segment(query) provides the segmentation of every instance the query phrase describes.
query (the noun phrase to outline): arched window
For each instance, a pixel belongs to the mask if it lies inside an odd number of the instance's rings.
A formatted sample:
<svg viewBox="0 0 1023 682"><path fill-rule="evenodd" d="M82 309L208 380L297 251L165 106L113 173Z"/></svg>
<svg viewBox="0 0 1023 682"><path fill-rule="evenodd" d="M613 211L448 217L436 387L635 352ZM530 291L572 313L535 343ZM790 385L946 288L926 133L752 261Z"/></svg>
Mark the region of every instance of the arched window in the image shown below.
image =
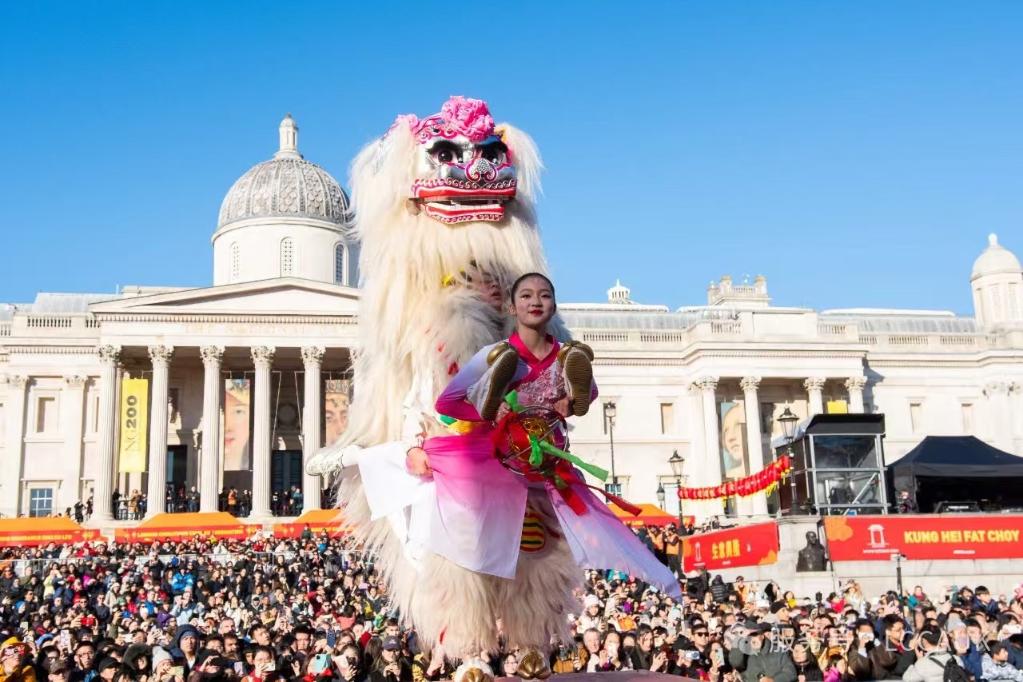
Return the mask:
<svg viewBox="0 0 1023 682"><path fill-rule="evenodd" d="M293 274L294 262L294 256L293 239L289 238L285 238L281 241L280 248L280 276L285 277Z"/></svg>
<svg viewBox="0 0 1023 682"><path fill-rule="evenodd" d="M336 243L334 251L334 283L341 285L346 285L345 274L345 246L341 243Z"/></svg>
<svg viewBox="0 0 1023 682"><path fill-rule="evenodd" d="M236 242L231 244L230 251L230 277L231 281L236 281L240 275L240 250L239 246Z"/></svg>

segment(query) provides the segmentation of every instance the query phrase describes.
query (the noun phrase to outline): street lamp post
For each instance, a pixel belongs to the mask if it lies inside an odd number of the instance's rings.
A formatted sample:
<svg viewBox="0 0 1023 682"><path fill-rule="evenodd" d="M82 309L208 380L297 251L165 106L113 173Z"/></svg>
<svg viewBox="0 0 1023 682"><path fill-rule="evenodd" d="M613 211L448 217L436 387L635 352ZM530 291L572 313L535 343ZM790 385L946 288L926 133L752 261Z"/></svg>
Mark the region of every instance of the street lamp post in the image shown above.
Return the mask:
<svg viewBox="0 0 1023 682"><path fill-rule="evenodd" d="M684 458L675 449L668 461L676 481L677 496L682 486L682 474L684 462ZM683 520L684 520L682 503L682 499L679 495L678 515L679 523L679 532L683 532L684 525Z"/></svg>
<svg viewBox="0 0 1023 682"><path fill-rule="evenodd" d="M614 441L614 429L616 413L616 405L613 401L608 401L603 404L603 415L608 429L610 450L611 474L612 479L611 484L606 486L605 489L615 495L620 495L620 491L616 474L615 464Z"/></svg>
<svg viewBox="0 0 1023 682"><path fill-rule="evenodd" d="M787 406L783 413L778 417L778 421L781 423L786 442L787 453L791 458L791 445L794 439L799 418ZM796 503L796 477L790 474L791 503L790 506L790 514L795 513ZM780 503L779 505L779 514L780 512Z"/></svg>

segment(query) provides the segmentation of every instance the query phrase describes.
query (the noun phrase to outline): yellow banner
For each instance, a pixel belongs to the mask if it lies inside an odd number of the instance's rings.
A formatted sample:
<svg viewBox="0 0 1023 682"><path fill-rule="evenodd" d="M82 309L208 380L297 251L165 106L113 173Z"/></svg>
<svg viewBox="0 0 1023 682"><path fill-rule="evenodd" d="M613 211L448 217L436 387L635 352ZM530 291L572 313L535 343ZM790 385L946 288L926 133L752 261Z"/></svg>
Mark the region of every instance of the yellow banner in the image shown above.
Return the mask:
<svg viewBox="0 0 1023 682"><path fill-rule="evenodd" d="M848 414L848 403L844 400L832 400L827 402L826 411L829 414Z"/></svg>
<svg viewBox="0 0 1023 682"><path fill-rule="evenodd" d="M119 470L123 473L145 472L146 468L147 452L148 410L148 379L124 379L122 383L120 421L120 437Z"/></svg>

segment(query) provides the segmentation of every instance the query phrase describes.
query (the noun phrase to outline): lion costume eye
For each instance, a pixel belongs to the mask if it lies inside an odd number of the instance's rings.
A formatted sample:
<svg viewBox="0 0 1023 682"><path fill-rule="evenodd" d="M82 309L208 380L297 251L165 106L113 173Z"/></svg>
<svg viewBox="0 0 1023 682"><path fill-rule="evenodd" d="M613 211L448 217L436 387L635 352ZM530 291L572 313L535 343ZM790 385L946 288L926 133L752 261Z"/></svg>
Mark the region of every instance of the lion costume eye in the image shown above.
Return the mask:
<svg viewBox="0 0 1023 682"><path fill-rule="evenodd" d="M496 166L505 163L507 159L507 148L502 142L494 142L483 146L480 150L480 156Z"/></svg>
<svg viewBox="0 0 1023 682"><path fill-rule="evenodd" d="M431 157L437 162L447 164L461 162L461 150L454 144L446 141L442 141L437 143L431 148L430 153Z"/></svg>

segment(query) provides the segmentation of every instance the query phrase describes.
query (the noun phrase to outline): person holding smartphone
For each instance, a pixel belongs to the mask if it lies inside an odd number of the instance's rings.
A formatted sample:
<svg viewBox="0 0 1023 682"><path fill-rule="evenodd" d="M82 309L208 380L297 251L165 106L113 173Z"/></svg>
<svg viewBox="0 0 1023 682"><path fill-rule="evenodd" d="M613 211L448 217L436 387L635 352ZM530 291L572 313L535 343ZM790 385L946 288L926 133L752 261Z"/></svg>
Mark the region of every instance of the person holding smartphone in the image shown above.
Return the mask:
<svg viewBox="0 0 1023 682"><path fill-rule="evenodd" d="M380 657L370 675L371 682L412 682L411 668L402 656L402 644L398 637L388 636L383 641Z"/></svg>

